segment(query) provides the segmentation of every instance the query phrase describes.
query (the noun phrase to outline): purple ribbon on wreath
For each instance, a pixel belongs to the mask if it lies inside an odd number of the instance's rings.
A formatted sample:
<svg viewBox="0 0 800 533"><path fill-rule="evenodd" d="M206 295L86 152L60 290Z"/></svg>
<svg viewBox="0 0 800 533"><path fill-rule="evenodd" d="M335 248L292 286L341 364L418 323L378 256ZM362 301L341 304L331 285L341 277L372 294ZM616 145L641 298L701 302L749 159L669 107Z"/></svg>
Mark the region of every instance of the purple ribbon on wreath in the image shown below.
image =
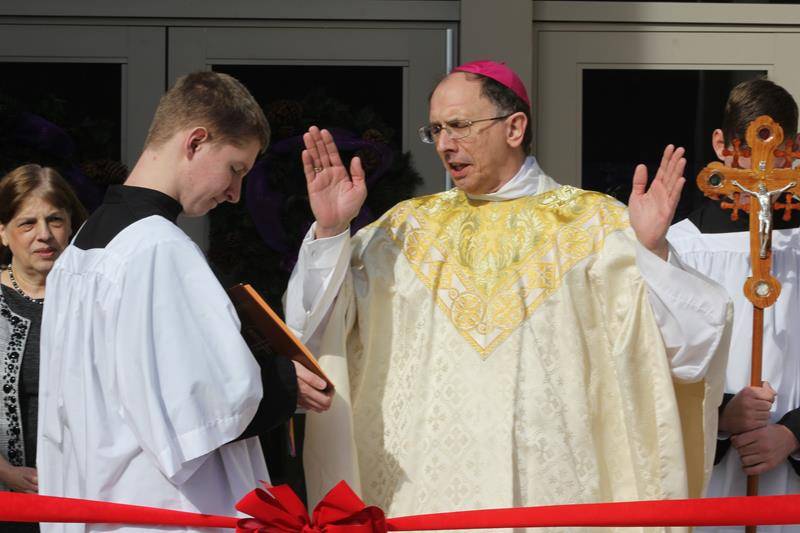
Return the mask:
<svg viewBox="0 0 800 533"><path fill-rule="evenodd" d="M74 142L68 134L62 128L40 116L27 112L21 112L16 123L13 127L12 138L42 153L56 157L66 163L61 172L62 176L74 189L79 199L90 212L99 206L103 199L104 188L97 185L87 176L80 169L74 162L76 147Z"/></svg>

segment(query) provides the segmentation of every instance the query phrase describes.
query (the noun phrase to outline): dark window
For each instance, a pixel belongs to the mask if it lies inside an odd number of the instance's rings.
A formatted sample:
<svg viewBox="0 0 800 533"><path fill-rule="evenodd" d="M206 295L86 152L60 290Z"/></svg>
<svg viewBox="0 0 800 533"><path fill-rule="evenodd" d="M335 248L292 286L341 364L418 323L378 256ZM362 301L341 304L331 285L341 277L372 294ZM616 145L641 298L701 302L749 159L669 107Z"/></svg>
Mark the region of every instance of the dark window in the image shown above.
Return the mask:
<svg viewBox="0 0 800 533"><path fill-rule="evenodd" d="M670 143L686 148L687 154L686 183L676 217L679 221L700 204L702 197L694 181L699 170L716 158L711 148L711 137L713 130L720 127L725 103L730 89L739 82L766 74L762 71L694 70L588 69L583 71L582 184L584 188L608 193L627 203L634 166L639 162L647 164L651 178L660 161L664 147Z"/></svg>
<svg viewBox="0 0 800 533"><path fill-rule="evenodd" d="M0 172L4 174L22 164L31 162L54 167L73 185L87 208L92 209L97 206L108 183L122 181L128 172L121 162L122 100L122 68L121 64L86 63L0 62Z"/></svg>
<svg viewBox="0 0 800 533"><path fill-rule="evenodd" d="M306 182L301 163L302 136L312 124L329 129L333 132L346 166L354 155L359 155L365 168L369 193L364 208L352 226L357 229L377 218L397 202L410 196L419 180L402 148L403 106L403 67L375 66L214 65L213 70L232 75L246 86L263 108L271 127L272 137L269 148L245 180L239 205L224 204L212 211L209 256L222 272L236 282L248 281L277 309L281 308L281 298L303 237L314 220L308 203Z"/></svg>

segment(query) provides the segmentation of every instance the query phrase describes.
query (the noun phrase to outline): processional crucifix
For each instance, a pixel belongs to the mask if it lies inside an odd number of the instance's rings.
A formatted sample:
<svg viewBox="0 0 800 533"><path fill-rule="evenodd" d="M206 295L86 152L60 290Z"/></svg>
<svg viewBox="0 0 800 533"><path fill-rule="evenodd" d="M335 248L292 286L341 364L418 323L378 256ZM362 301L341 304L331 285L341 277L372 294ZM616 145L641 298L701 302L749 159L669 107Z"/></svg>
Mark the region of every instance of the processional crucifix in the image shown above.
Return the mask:
<svg viewBox="0 0 800 533"><path fill-rule="evenodd" d="M778 149L783 140L783 129L768 116L760 116L749 124L745 137L748 148L743 148L739 139L732 141L733 150L724 154L733 156L733 167L738 167L740 157L751 157L751 169L725 167L721 162L710 163L698 174L697 183L702 192L711 199L722 200L722 208L732 208L731 218L736 221L739 209L749 212L750 253L752 275L744 282L744 293L753 306L753 330L752 341L751 386L761 386L763 335L763 317L764 309L774 304L781 292L780 282L771 275L772 254L771 249L772 221L773 209L784 209L784 220L789 220L792 210L800 210L800 203L794 201L800 194L800 170L791 169L794 160L800 158L800 152L793 151L794 145L793 140L787 140L784 149ZM747 476L747 495L758 495L758 476ZM749 194L749 206L740 204L741 194ZM782 168L775 168L775 158L783 158ZM755 526L747 526L748 533L756 531ZM785 195L785 201L776 203L781 194Z"/></svg>

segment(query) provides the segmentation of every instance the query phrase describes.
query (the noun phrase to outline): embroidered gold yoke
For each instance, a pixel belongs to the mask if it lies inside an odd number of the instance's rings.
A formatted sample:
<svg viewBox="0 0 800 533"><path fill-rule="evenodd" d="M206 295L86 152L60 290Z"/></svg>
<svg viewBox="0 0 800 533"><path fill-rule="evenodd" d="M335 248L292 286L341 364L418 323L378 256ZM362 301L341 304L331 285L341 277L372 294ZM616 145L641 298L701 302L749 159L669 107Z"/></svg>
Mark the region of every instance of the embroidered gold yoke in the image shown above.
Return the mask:
<svg viewBox="0 0 800 533"><path fill-rule="evenodd" d="M578 262L602 248L607 233L627 227L627 217L623 206L610 201L606 196L565 186L542 194L505 202L471 200L456 188L444 194L410 200L397 206L377 226L388 233L420 280L435 298L438 306L462 335L484 359L501 343L551 294L559 287L566 273Z"/></svg>

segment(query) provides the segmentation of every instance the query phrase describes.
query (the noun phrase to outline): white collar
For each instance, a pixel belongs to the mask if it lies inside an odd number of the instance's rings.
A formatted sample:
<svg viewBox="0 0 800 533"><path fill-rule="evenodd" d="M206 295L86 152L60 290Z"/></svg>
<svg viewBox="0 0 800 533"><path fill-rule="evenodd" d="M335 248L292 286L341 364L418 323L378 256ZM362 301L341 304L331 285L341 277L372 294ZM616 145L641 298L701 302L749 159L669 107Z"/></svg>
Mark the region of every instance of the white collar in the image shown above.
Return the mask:
<svg viewBox="0 0 800 533"><path fill-rule="evenodd" d="M470 199L477 200L499 201L516 199L521 197L539 194L558 186L552 179L544 173L534 156L528 156L517 173L497 191L492 193L476 195L466 194Z"/></svg>

